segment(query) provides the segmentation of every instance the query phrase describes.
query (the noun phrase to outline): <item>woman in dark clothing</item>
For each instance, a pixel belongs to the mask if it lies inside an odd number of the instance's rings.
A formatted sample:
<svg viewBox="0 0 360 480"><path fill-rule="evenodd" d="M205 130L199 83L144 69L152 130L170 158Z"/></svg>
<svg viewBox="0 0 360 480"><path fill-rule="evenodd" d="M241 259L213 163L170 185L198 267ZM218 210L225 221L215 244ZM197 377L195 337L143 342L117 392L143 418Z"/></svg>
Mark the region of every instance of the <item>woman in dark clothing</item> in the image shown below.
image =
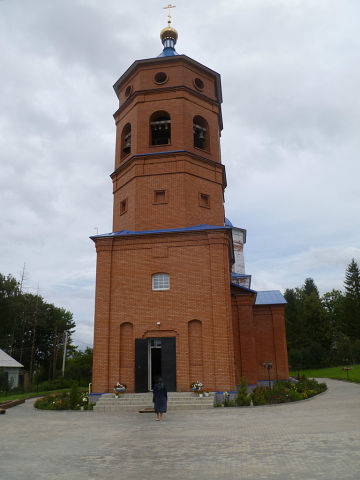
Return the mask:
<svg viewBox="0 0 360 480"><path fill-rule="evenodd" d="M154 408L156 415L156 420L161 421L163 417L163 413L166 413L167 409L167 391L166 387L162 382L161 376L156 378L156 383L153 388L153 398Z"/></svg>

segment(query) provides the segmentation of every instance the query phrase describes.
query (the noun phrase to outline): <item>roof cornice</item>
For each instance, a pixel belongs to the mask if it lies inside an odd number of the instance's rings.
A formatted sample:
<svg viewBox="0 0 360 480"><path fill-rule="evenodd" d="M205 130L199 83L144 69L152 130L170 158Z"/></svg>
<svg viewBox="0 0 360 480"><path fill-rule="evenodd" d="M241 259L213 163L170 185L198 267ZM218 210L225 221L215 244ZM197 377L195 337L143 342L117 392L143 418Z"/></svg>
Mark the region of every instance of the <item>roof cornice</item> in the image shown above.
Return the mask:
<svg viewBox="0 0 360 480"><path fill-rule="evenodd" d="M226 180L225 166L221 163L219 163L190 151L186 150L176 150L172 151L168 151L145 153L135 154L129 158L123 163L112 173L109 175L112 179L122 170L128 167L135 160L139 158L154 157L158 156L162 157L171 155L171 156L180 154L184 154L188 155L193 158L200 161L205 162L213 166L219 167L223 171L224 183L224 189L227 185Z"/></svg>
<svg viewBox="0 0 360 480"><path fill-rule="evenodd" d="M156 57L148 59L136 60L124 73L115 83L113 87L118 98L119 98L119 91L123 85L127 80L139 67L143 65L147 65L167 63L183 61L203 71L209 75L215 78L217 98L219 103L222 103L222 99L221 80L220 74L189 57L185 55L175 55L177 56L161 57Z"/></svg>

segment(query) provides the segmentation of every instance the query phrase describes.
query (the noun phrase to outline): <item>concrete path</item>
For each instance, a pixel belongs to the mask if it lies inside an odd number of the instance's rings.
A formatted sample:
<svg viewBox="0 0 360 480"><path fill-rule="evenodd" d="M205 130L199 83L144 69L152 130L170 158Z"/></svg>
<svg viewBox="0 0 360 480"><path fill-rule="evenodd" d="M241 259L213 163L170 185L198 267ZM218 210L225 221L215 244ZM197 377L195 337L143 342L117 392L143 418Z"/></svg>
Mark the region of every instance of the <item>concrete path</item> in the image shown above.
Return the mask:
<svg viewBox="0 0 360 480"><path fill-rule="evenodd" d="M152 414L127 413L55 412L34 410L32 400L11 409L0 417L0 480L104 480L113 479L136 480L189 479L204 480L215 479L318 480L360 480L360 385L326 379L329 389L326 393L307 401L270 407L235 408L177 412L167 415L164 423L156 422Z"/></svg>

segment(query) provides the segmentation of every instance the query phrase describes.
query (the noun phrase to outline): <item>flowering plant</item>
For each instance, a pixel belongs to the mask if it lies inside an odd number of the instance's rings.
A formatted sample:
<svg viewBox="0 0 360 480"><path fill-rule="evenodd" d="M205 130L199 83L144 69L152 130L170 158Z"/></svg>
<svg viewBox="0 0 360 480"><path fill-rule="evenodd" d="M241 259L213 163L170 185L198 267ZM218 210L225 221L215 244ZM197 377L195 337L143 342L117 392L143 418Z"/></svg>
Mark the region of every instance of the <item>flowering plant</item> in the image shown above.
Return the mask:
<svg viewBox="0 0 360 480"><path fill-rule="evenodd" d="M198 393L203 393L203 384L199 381L197 380L191 384L191 390L195 393L200 394Z"/></svg>
<svg viewBox="0 0 360 480"><path fill-rule="evenodd" d="M119 382L118 381L114 388L114 392L117 393L124 393L126 391L127 387L125 384L122 384Z"/></svg>

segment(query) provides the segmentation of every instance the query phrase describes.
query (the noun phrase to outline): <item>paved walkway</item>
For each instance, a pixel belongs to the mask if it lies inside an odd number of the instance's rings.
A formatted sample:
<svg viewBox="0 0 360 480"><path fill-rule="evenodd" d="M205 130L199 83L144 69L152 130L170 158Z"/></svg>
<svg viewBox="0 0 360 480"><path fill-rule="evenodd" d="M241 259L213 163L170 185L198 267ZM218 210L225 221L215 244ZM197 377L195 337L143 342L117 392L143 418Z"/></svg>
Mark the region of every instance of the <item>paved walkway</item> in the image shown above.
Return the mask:
<svg viewBox="0 0 360 480"><path fill-rule="evenodd" d="M31 401L8 410L6 415L0 416L0 480L93 480L124 479L135 480L190 479L203 480L207 479L298 480L360 480L360 385L331 380L327 380L329 391L308 401L270 407L236 408L170 412L163 423L155 422L152 414L124 413L62 412L39 411L34 409Z"/></svg>

